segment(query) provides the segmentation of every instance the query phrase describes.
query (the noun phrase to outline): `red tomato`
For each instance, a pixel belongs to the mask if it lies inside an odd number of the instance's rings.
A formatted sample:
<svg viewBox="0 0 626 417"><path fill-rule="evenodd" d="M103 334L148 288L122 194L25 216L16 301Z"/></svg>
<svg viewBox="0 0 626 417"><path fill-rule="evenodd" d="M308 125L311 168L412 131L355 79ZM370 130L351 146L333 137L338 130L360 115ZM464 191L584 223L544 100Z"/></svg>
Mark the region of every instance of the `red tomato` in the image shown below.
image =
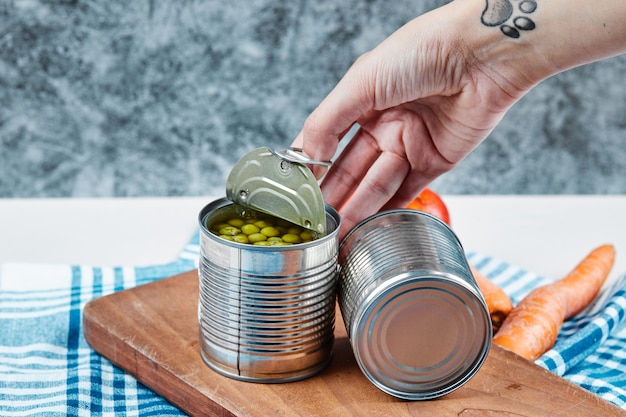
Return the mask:
<svg viewBox="0 0 626 417"><path fill-rule="evenodd" d="M449 225L450 225L450 218L448 210L445 204L439 195L427 187L410 203L405 207L407 208L419 210L429 213L437 217Z"/></svg>

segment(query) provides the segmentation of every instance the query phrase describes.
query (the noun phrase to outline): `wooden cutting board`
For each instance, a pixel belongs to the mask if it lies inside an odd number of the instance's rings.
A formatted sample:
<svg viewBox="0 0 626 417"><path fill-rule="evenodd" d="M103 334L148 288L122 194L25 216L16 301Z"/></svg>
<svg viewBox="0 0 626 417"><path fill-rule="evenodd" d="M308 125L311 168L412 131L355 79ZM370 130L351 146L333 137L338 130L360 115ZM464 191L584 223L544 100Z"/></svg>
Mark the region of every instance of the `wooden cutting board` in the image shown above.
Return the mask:
<svg viewBox="0 0 626 417"><path fill-rule="evenodd" d="M410 402L397 399L382 392L367 380L356 364L339 312L336 324L336 339L332 363L322 373L303 381L279 384L265 384L244 382L225 377L209 369L200 357L197 317L197 301L198 293L197 270L186 273L96 299L86 305L83 317L85 339L94 349L190 415L245 416L432 416L534 416L626 416L626 412L583 389L509 352L494 346L483 366L473 378L456 391L435 400Z"/></svg>

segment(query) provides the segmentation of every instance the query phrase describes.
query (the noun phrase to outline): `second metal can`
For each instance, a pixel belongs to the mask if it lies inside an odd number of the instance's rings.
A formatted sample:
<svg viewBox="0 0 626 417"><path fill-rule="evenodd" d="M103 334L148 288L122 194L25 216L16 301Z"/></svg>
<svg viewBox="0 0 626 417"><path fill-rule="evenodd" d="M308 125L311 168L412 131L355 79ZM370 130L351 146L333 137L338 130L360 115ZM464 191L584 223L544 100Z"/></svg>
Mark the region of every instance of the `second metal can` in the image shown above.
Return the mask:
<svg viewBox="0 0 626 417"><path fill-rule="evenodd" d="M488 309L469 267L462 247L457 237L447 225L435 217L417 210L400 209L380 213L365 220L351 230L342 242L339 251L339 304L353 351L361 370L374 385L388 394L407 400L422 400L435 398L449 393L467 382L480 368L487 356L491 344L492 330Z"/></svg>

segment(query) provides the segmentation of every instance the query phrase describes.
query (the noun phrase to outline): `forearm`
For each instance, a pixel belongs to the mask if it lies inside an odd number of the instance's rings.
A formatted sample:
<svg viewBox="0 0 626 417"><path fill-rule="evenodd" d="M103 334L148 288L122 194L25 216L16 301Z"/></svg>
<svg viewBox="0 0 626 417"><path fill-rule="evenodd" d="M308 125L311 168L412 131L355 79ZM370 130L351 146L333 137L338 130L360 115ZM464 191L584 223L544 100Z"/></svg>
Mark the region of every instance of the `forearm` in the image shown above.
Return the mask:
<svg viewBox="0 0 626 417"><path fill-rule="evenodd" d="M475 31L466 36L477 60L488 65L493 65L493 70L511 74L521 80L520 88L527 88L555 74L571 68L626 52L626 0L516 0L511 2L507 0L458 0L450 6L462 8L471 21L465 24L475 25Z"/></svg>
<svg viewBox="0 0 626 417"><path fill-rule="evenodd" d="M535 13L537 17L537 28L529 34L529 42L535 43L540 50L548 56L553 64L551 73L556 73L580 65L617 55L626 52L626 2L618 0L538 0L542 2Z"/></svg>

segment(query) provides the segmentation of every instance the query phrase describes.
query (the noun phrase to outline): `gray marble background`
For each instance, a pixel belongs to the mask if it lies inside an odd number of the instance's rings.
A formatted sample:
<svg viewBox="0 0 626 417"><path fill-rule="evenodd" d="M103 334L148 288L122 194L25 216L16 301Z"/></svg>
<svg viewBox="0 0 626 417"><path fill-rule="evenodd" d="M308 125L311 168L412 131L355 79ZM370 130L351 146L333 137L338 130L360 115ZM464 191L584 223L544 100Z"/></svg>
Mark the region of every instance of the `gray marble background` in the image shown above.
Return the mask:
<svg viewBox="0 0 626 417"><path fill-rule="evenodd" d="M289 144L307 116L359 55L370 49L411 18L445 2L432 0L409 0L389 2L385 0L304 0L284 2L265 0L205 1L193 0L0 0L0 197L81 197L210 195L223 194L226 173L241 155L258 146L281 148ZM626 55L573 70L545 81L514 107L488 140L455 169L433 184L438 191L451 194L568 193L626 193L626 85Z"/></svg>

